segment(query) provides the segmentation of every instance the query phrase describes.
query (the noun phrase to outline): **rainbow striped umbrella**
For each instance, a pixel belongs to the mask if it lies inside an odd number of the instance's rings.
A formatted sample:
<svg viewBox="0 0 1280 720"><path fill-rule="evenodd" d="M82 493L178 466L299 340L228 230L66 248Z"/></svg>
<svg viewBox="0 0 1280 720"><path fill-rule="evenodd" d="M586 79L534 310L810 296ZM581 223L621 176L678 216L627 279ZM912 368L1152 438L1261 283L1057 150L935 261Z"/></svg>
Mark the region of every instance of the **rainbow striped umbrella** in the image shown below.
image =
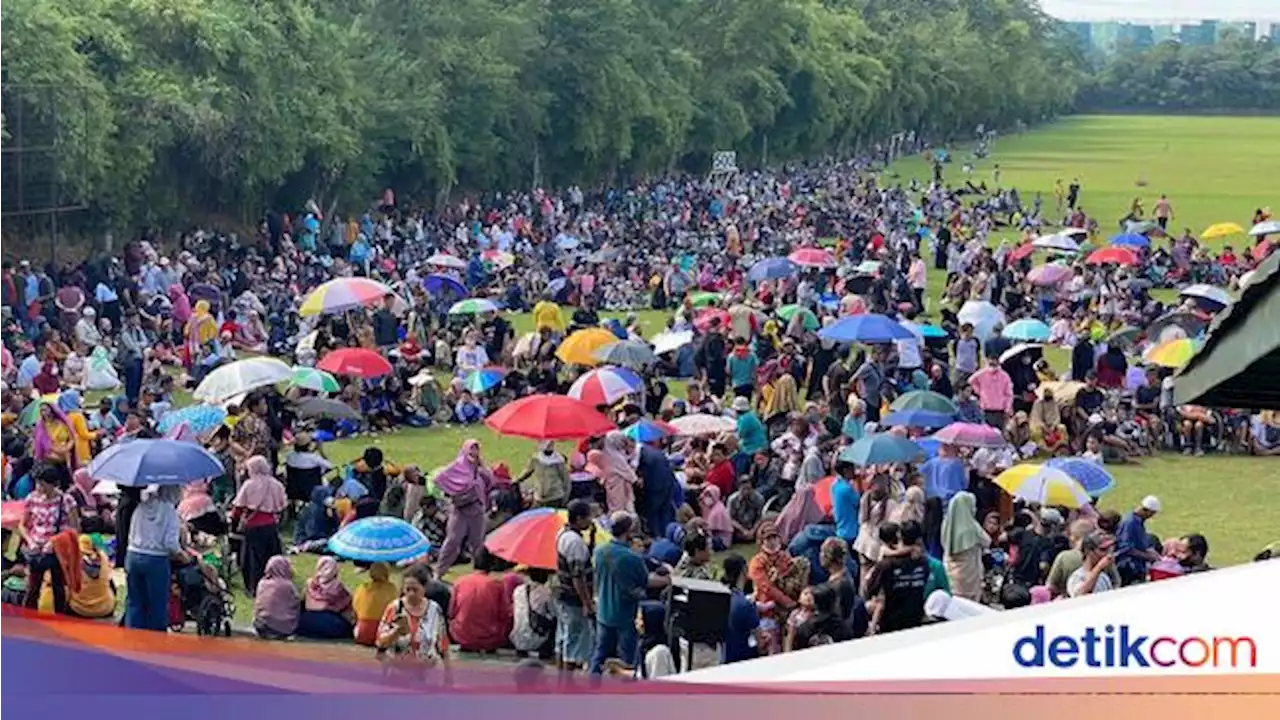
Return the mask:
<svg viewBox="0 0 1280 720"><path fill-rule="evenodd" d="M365 278L353 277L347 277L331 280L315 288L304 300L299 308L299 315L310 316L325 314L335 314L376 304L393 291L389 287L379 282Z"/></svg>
<svg viewBox="0 0 1280 720"><path fill-rule="evenodd" d="M475 393L484 393L502 383L506 373L503 368L490 366L473 371L464 379L464 387Z"/></svg>
<svg viewBox="0 0 1280 720"><path fill-rule="evenodd" d="M610 405L628 394L639 392L644 386L644 380L632 370L620 367L607 366L585 373L574 382L567 394L592 406Z"/></svg>
<svg viewBox="0 0 1280 720"><path fill-rule="evenodd" d="M1147 363L1175 369L1185 366L1199 350L1202 345L1201 341L1189 338L1176 338L1150 347L1143 353L1143 360Z"/></svg>

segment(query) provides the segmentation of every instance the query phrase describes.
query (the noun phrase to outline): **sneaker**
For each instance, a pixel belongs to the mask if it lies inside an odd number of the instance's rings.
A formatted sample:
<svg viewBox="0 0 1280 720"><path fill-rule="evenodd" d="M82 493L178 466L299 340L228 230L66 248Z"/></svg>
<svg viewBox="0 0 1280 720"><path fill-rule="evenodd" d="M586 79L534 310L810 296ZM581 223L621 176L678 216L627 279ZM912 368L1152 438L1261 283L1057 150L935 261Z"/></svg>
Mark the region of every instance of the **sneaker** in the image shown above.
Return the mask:
<svg viewBox="0 0 1280 720"><path fill-rule="evenodd" d="M1205 451L1202 449L1198 449L1193 453L1197 457L1202 457L1205 455Z"/></svg>

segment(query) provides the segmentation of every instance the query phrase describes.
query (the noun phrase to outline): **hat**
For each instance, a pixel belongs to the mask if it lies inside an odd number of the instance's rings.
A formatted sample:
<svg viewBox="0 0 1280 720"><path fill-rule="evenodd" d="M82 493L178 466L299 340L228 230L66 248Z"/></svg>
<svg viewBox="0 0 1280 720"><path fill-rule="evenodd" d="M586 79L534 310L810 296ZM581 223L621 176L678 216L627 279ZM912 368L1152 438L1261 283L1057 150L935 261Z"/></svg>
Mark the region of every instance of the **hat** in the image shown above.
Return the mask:
<svg viewBox="0 0 1280 720"><path fill-rule="evenodd" d="M1062 515L1057 509L1050 507L1041 508L1040 517L1042 523L1050 525L1062 525L1064 521Z"/></svg>
<svg viewBox="0 0 1280 720"><path fill-rule="evenodd" d="M1141 500L1141 507L1144 509L1154 513L1159 513L1161 510L1161 502L1155 495L1148 495Z"/></svg>
<svg viewBox="0 0 1280 720"><path fill-rule="evenodd" d="M732 403L732 409L736 412L742 413L749 412L751 408L750 400L743 396L737 396Z"/></svg>

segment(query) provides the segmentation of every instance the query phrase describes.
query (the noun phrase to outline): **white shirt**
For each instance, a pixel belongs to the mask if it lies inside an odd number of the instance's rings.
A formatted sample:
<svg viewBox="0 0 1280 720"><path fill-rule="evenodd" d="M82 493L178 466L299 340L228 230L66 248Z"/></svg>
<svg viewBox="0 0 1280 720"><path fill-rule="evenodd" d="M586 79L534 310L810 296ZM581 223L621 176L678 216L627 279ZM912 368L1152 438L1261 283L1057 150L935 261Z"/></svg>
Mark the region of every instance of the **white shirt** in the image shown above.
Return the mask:
<svg viewBox="0 0 1280 720"><path fill-rule="evenodd" d="M485 348L481 345L477 344L475 348L468 348L464 346L458 349L456 353L455 363L456 367L460 373L464 373L481 368L488 364L489 360Z"/></svg>
<svg viewBox="0 0 1280 720"><path fill-rule="evenodd" d="M1086 594L1083 589L1089 569L1081 565L1069 578L1067 582L1067 593L1069 597L1077 597ZM1113 589L1110 577L1106 572L1101 572L1093 586L1092 593L1109 591Z"/></svg>

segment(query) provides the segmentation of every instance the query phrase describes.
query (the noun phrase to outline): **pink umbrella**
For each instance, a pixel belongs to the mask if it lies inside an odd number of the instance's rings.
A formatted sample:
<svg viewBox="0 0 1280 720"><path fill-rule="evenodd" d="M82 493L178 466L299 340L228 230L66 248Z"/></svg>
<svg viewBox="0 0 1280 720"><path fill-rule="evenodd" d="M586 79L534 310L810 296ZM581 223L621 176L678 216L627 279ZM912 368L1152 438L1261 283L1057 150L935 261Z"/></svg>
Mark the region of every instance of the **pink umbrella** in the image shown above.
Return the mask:
<svg viewBox="0 0 1280 720"><path fill-rule="evenodd" d="M788 257L792 262L803 267L832 268L836 267L836 262L835 258L830 251L820 248L801 248L791 253Z"/></svg>
<svg viewBox="0 0 1280 720"><path fill-rule="evenodd" d="M1073 273L1071 269L1065 266L1049 264L1037 267L1032 270L1028 275L1028 280L1034 285L1041 287L1049 287L1060 284L1070 278Z"/></svg>
<svg viewBox="0 0 1280 720"><path fill-rule="evenodd" d="M716 308L711 308L706 310L696 317L694 321L695 326L702 332L706 332L711 326L714 320L718 319L721 328L727 327L730 323L732 318L728 312L722 309Z"/></svg>
<svg viewBox="0 0 1280 720"><path fill-rule="evenodd" d="M978 448L1001 448L1007 444L1001 432L995 428L984 424L966 423L957 422L947 426L933 435L933 439L945 444Z"/></svg>

